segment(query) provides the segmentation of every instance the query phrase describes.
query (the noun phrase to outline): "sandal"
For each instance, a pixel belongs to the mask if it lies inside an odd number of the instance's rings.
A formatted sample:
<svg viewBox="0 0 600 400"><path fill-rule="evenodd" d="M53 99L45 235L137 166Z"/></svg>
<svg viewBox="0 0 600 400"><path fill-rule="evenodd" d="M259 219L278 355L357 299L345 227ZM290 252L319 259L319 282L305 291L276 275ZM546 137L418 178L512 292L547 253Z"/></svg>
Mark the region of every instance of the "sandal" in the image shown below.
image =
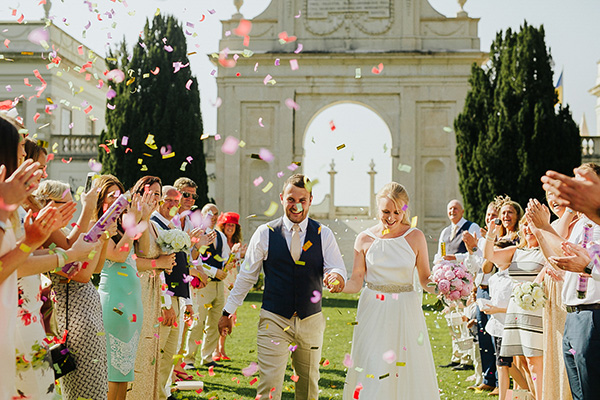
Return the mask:
<svg viewBox="0 0 600 400"><path fill-rule="evenodd" d="M178 371L174 370L173 372L176 377L178 378L177 381L180 380L193 380L193 376L187 373L182 371Z"/></svg>

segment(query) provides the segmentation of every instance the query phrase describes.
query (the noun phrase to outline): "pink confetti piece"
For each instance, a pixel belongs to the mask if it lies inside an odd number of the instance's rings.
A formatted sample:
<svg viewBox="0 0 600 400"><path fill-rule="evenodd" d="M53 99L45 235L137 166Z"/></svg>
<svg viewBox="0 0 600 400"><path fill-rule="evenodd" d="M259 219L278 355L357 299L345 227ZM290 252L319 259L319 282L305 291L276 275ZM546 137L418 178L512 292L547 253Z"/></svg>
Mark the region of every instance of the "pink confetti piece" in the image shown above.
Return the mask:
<svg viewBox="0 0 600 400"><path fill-rule="evenodd" d="M125 77L125 76L124 72L118 69L114 69L105 74L107 79L108 80L112 80L117 83L119 83L123 81Z"/></svg>
<svg viewBox="0 0 600 400"><path fill-rule="evenodd" d="M94 172L98 173L100 172L102 168L102 164L93 159L90 159L88 163L89 168Z"/></svg>
<svg viewBox="0 0 600 400"><path fill-rule="evenodd" d="M236 138L232 136L228 136L225 140L221 148L221 151L226 154L231 155L235 154L237 150L239 147L239 139Z"/></svg>
<svg viewBox="0 0 600 400"><path fill-rule="evenodd" d="M217 12L213 9L207 11L211 14L215 14Z"/></svg>
<svg viewBox="0 0 600 400"><path fill-rule="evenodd" d="M91 21L88 20L88 23L84 26L84 30L85 28L86 30L90 28L91 26Z"/></svg>
<svg viewBox="0 0 600 400"><path fill-rule="evenodd" d="M336 127L333 120L329 122L331 131L335 131Z"/></svg>
<svg viewBox="0 0 600 400"><path fill-rule="evenodd" d="M263 80L263 84L266 85L268 85L266 84L274 78L269 74L267 74L265 78Z"/></svg>
<svg viewBox="0 0 600 400"><path fill-rule="evenodd" d="M406 211L408 209L408 205L406 204L402 207L402 211Z"/></svg>
<svg viewBox="0 0 600 400"><path fill-rule="evenodd" d="M187 156L186 159L188 163L192 163L193 159L193 157L191 156Z"/></svg>
<svg viewBox="0 0 600 400"><path fill-rule="evenodd" d="M254 183L255 186L259 186L264 180L262 177L262 176L257 177L259 178L254 179L253 183Z"/></svg>
<svg viewBox="0 0 600 400"><path fill-rule="evenodd" d="M11 92L12 90L12 89L11 85L6 85L5 87L6 91Z"/></svg>
<svg viewBox="0 0 600 400"><path fill-rule="evenodd" d="M268 150L264 148L261 148L259 152L259 157L263 160L267 162L272 162L274 159L274 157L272 153Z"/></svg>
<svg viewBox="0 0 600 400"><path fill-rule="evenodd" d="M111 110L114 110L116 107L116 105L108 104L107 103L107 108Z"/></svg>
<svg viewBox="0 0 600 400"><path fill-rule="evenodd" d="M322 295L321 294L318 290L314 290L313 293L313 295L310 300L313 303L318 303L321 299Z"/></svg>
<svg viewBox="0 0 600 400"><path fill-rule="evenodd" d="M286 31L284 31L280 33L279 34L278 36L280 40L281 41L285 43L288 43L296 41L297 37L295 36L288 36L287 32Z"/></svg>
<svg viewBox="0 0 600 400"><path fill-rule="evenodd" d="M243 37L247 36L250 32L252 28L252 23L249 21L245 19L240 19L240 21L238 25L234 30L233 28L233 33L238 36Z"/></svg>
<svg viewBox="0 0 600 400"><path fill-rule="evenodd" d="M192 86L193 80L191 79L189 79L186 84L186 89L189 90L190 90L191 84Z"/></svg>
<svg viewBox="0 0 600 400"><path fill-rule="evenodd" d="M343 365L347 368L352 368L353 364L353 359L352 361L351 355L346 353L343 361Z"/></svg>
<svg viewBox="0 0 600 400"><path fill-rule="evenodd" d="M42 43L50 41L49 40L49 33L46 29L42 28L38 28L33 30L28 34L28 35L27 39L32 43L38 45L42 45Z"/></svg>
<svg viewBox="0 0 600 400"><path fill-rule="evenodd" d="M300 53L303 49L303 45L300 43L298 43L298 47L297 48L294 52L296 54Z"/></svg>
<svg viewBox="0 0 600 400"><path fill-rule="evenodd" d="M392 350L388 350L390 351L385 352L382 357L385 362L389 364L391 364L396 361L396 355L394 351Z"/></svg>
<svg viewBox="0 0 600 400"><path fill-rule="evenodd" d="M260 127L264 128L264 125L262 121L263 119L261 116L258 120L258 123Z"/></svg>
<svg viewBox="0 0 600 400"><path fill-rule="evenodd" d="M83 55L83 45L81 45L77 47L78 53L79 55Z"/></svg>
<svg viewBox="0 0 600 400"><path fill-rule="evenodd" d="M372 73L375 74L380 74L383 70L384 66L383 63L381 63L377 66L372 68Z"/></svg>
<svg viewBox="0 0 600 400"><path fill-rule="evenodd" d="M108 98L106 99L111 99L115 97L117 94L115 90L111 88L107 91L106 97Z"/></svg>
<svg viewBox="0 0 600 400"><path fill-rule="evenodd" d="M280 66L280 59L276 59L274 63L275 66Z"/></svg>
<svg viewBox="0 0 600 400"><path fill-rule="evenodd" d="M291 70L298 70L299 67L297 59L292 59L289 61L290 63Z"/></svg>
<svg viewBox="0 0 600 400"><path fill-rule="evenodd" d="M575 355L576 354L576 350L575 350L571 348L569 351L572 355Z"/></svg>
<svg viewBox="0 0 600 400"><path fill-rule="evenodd" d="M162 156L172 153L172 146L168 144L165 146L167 147L163 146L160 148L160 152Z"/></svg>
<svg viewBox="0 0 600 400"><path fill-rule="evenodd" d="M257 72L257 70L259 63L257 62L254 67L254 72Z"/></svg>
<svg viewBox="0 0 600 400"><path fill-rule="evenodd" d="M221 135L219 134L215 134L214 139L215 137L215 141L217 141L221 139Z"/></svg>
<svg viewBox="0 0 600 400"><path fill-rule="evenodd" d="M280 171L277 173L277 177L280 178L284 176L284 172L283 171Z"/></svg>
<svg viewBox="0 0 600 400"><path fill-rule="evenodd" d="M294 163L290 164L287 168L291 171L295 171L298 167L298 165Z"/></svg>
<svg viewBox="0 0 600 400"><path fill-rule="evenodd" d="M165 51L169 52L173 52L173 50L172 46L168 45L166 45L163 47Z"/></svg>
<svg viewBox="0 0 600 400"><path fill-rule="evenodd" d="M299 105L290 98L289 98L285 100L285 105L290 109L298 110L299 109Z"/></svg>
<svg viewBox="0 0 600 400"><path fill-rule="evenodd" d="M211 101L211 103L214 107L219 108L222 104L222 99L219 97L218 96L216 100L213 104Z"/></svg>
<svg viewBox="0 0 600 400"><path fill-rule="evenodd" d="M254 362L251 362L250 365L242 369L242 374L246 377L248 377L254 374L258 371L258 364Z"/></svg>
<svg viewBox="0 0 600 400"><path fill-rule="evenodd" d="M293 17L295 18L300 18L301 14L301 10L300 9L298 14Z"/></svg>
<svg viewBox="0 0 600 400"><path fill-rule="evenodd" d="M288 348L288 349L290 352L294 352L297 349L298 345L290 345Z"/></svg>

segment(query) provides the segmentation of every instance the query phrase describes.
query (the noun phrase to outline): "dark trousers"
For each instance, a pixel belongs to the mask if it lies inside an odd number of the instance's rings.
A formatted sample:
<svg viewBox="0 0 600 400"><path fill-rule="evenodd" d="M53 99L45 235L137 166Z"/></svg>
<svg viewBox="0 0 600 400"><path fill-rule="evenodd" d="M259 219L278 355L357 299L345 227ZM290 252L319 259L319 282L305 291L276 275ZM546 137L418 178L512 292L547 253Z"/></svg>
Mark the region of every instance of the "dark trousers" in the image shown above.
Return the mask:
<svg viewBox="0 0 600 400"><path fill-rule="evenodd" d="M572 395L574 400L584 400L598 399L600 389L600 310L585 310L567 314L563 339L563 354Z"/></svg>
<svg viewBox="0 0 600 400"><path fill-rule="evenodd" d="M477 333L480 350L483 378L483 384L485 384L493 387L497 386L496 367L496 357L494 349L493 338L485 330L485 326L488 321L488 316L477 307L477 323L478 329ZM477 298L490 299L489 289L482 289L480 286L477 290Z"/></svg>

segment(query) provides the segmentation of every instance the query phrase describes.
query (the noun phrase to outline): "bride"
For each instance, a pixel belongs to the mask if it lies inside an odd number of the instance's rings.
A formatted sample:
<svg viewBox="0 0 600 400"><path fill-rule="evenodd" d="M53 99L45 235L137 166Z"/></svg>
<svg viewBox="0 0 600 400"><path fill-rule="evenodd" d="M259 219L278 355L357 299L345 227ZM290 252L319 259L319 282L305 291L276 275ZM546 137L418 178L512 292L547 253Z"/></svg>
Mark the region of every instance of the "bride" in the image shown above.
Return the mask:
<svg viewBox="0 0 600 400"><path fill-rule="evenodd" d="M424 290L433 292L433 288L427 286L430 274L427 246L424 234L417 229L409 227L408 194L403 186L395 182L390 182L381 189L376 198L379 211L379 220L378 224L360 233L357 237L354 248L354 264L352 274L343 291L347 293L356 293L362 288L364 279L366 285L359 300L351 354L352 360L346 360L349 366L344 389L344 400L359 399L377 400L382 399L439 399L439 394L435 368L426 325L421 306L420 292L414 290L413 285L414 268L418 273L419 281Z"/></svg>

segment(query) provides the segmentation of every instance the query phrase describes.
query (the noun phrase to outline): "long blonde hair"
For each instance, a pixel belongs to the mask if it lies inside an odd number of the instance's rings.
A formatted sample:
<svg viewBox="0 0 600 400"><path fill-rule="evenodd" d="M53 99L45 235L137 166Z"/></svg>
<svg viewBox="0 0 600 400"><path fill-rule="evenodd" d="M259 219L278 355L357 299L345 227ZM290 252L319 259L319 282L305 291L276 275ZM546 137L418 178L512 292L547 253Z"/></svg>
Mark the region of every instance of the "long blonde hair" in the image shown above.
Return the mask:
<svg viewBox="0 0 600 400"><path fill-rule="evenodd" d="M376 200L378 201L383 198L388 198L394 202L398 210L404 210L404 215L401 223L406 225L410 224L410 213L408 209L409 197L407 192L404 186L396 182L390 182L383 187L376 195ZM406 206L406 209L402 204L403 202Z"/></svg>

